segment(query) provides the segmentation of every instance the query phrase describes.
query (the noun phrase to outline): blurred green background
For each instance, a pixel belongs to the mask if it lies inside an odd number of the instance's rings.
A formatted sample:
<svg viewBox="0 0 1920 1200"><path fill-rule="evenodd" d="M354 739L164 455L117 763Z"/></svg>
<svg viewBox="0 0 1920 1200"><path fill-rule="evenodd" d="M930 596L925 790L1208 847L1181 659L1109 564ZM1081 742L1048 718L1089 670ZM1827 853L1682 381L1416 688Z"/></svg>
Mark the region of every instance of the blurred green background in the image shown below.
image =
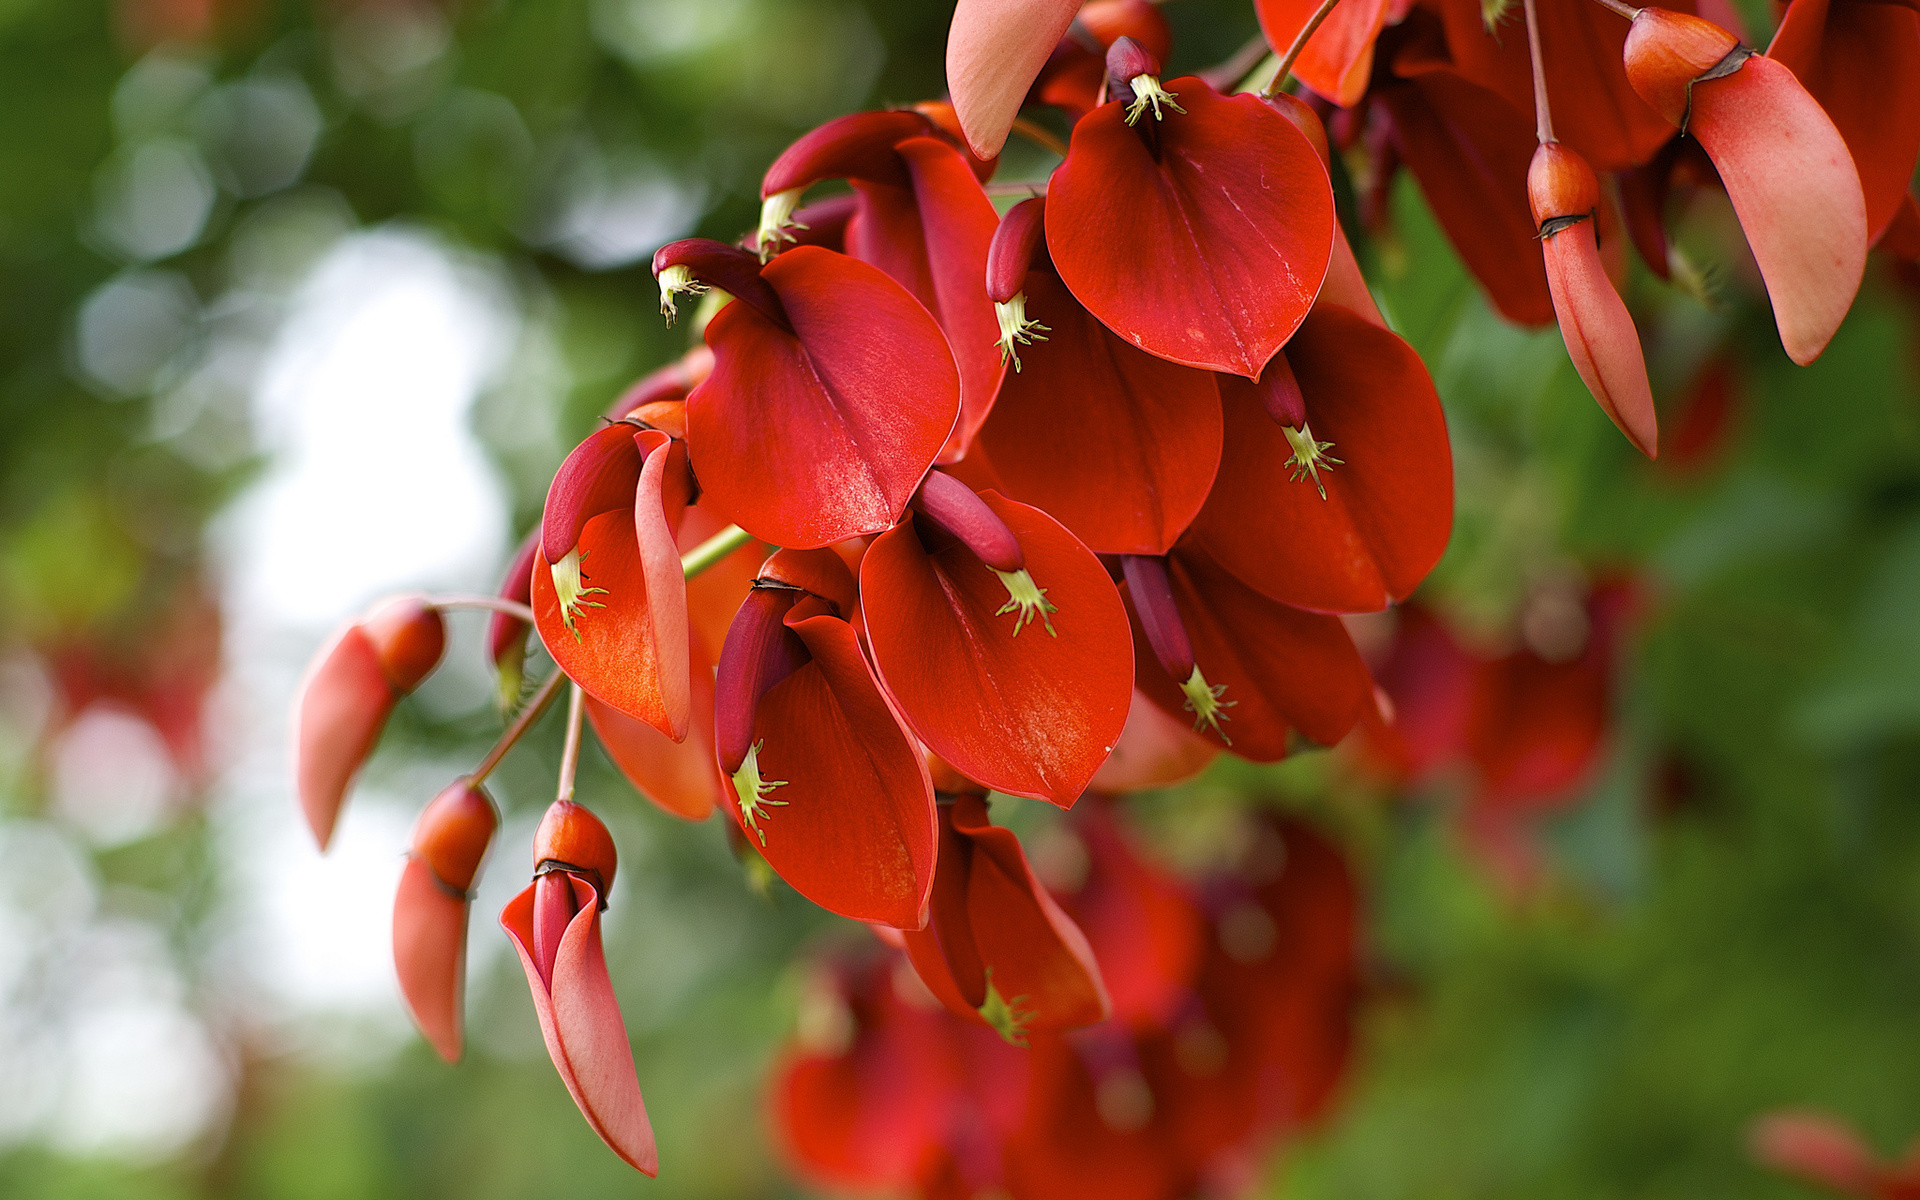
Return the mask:
<svg viewBox="0 0 1920 1200"><path fill-rule="evenodd" d="M608 947L661 1144L661 1179L638 1178L598 1146L544 1056L522 979L489 924L513 889L558 756L553 722L494 777L509 823L477 912L470 1054L449 1070L406 1030L390 985L353 982L383 957L386 892L411 814L498 731L473 627L452 650L468 664L405 703L331 859L302 844L278 746L292 677L329 625L392 586L489 585L562 455L621 386L686 346L660 322L646 260L657 243L692 232L730 239L755 221L760 171L796 134L839 112L937 95L948 4L871 0L472 0L443 7L386 0L0 0L0 845L0 1196L25 1198L778 1196L797 1194L770 1149L758 1090L766 1057L791 1028L804 946L848 931L787 893L757 896L730 858L718 819L692 827L659 815L591 751L581 781L623 848ZM1454 545L1422 596L1467 629L1504 630L1542 582L1625 568L1647 587L1602 766L1576 803L1547 823L1544 877L1521 895L1493 882L1456 833L1457 788L1378 796L1316 751L1269 771L1222 765L1191 787L1139 801L1141 819L1169 829L1225 805L1285 804L1339 829L1367 880L1373 978L1358 1060L1335 1120L1274 1160L1265 1191L1287 1197L1796 1196L1745 1158L1745 1123L1769 1106L1817 1104L1853 1119L1888 1153L1920 1129L1920 297L1876 264L1854 315L1816 366L1791 367L1712 211L1684 228L1690 254L1723 266L1714 310L1641 278L1634 285L1666 427L1677 428L1706 366L1732 363L1734 395L1722 433L1682 466L1642 462L1585 395L1554 332L1524 333L1492 316L1403 179L1387 233L1357 240L1392 321L1429 361L1448 407L1460 482ZM332 403L325 311L392 276L427 290L409 313L444 320L465 384L419 421L376 406L315 434ZM1226 59L1256 28L1246 0L1170 0L1178 72ZM478 447L477 502L403 468L431 435ZM424 335L380 359L402 407L437 362ZM319 487L272 493L288 461L326 463ZM1049 160L1016 147L1002 178L1041 172ZM317 592L287 559L318 561L333 591Z"/></svg>

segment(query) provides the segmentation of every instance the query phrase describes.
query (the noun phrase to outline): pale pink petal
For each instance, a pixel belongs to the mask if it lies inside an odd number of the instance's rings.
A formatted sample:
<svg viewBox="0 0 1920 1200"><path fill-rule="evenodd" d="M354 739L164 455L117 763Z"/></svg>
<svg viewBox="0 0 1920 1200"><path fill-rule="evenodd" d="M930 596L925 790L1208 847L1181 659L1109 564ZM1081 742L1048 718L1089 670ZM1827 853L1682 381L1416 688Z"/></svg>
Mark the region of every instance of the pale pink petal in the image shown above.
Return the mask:
<svg viewBox="0 0 1920 1200"><path fill-rule="evenodd" d="M1640 342L1634 323L1604 269L1596 242L1594 221L1588 218L1542 239L1550 290L1563 338L1576 370L1604 411L1636 447L1651 458L1657 456L1657 421Z"/></svg>
<svg viewBox="0 0 1920 1200"><path fill-rule="evenodd" d="M946 56L948 86L962 129L975 154L984 159L998 155L1028 90L1080 7L1080 0L959 0L951 25Z"/></svg>
<svg viewBox="0 0 1920 1200"><path fill-rule="evenodd" d="M396 974L406 1006L420 1032L446 1062L456 1062L461 1054L468 901L445 888L422 857L408 856L394 900L392 944Z"/></svg>

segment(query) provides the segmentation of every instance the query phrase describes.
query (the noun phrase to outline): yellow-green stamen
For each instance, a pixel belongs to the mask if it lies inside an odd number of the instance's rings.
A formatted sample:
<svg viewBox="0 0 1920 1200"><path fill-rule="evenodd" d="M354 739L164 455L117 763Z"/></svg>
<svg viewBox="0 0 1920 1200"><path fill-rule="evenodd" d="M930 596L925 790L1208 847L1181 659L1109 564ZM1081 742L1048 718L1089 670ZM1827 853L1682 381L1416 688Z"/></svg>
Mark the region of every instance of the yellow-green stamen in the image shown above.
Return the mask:
<svg viewBox="0 0 1920 1200"><path fill-rule="evenodd" d="M550 573L564 625L578 641L582 638L574 622L581 608L603 608L604 604L587 600L587 596L595 594L607 594L607 589L585 585L581 567L584 556L576 546L558 563L550 564Z"/></svg>
<svg viewBox="0 0 1920 1200"><path fill-rule="evenodd" d="M1344 461L1327 454L1334 443L1315 440L1309 427L1304 424L1300 428L1282 427L1285 435L1294 452L1288 462L1293 468L1292 478L1295 483L1310 476L1321 498L1326 499L1325 485L1319 476L1319 471L1340 464Z"/></svg>
<svg viewBox="0 0 1920 1200"><path fill-rule="evenodd" d="M1163 119L1162 106L1184 115L1185 109L1177 103L1176 94L1168 91L1162 86L1159 79L1151 75L1142 74L1132 78L1129 82L1135 97L1127 108L1125 120L1130 125L1136 123L1150 105L1156 121Z"/></svg>
<svg viewBox="0 0 1920 1200"><path fill-rule="evenodd" d="M1034 1014L1019 1007L1028 997L1019 995L1009 1000L1004 998L992 982L992 971L989 967L986 972L986 998L977 1011L982 1018L1009 1044L1021 1047L1027 1047L1027 1026Z"/></svg>
<svg viewBox="0 0 1920 1200"><path fill-rule="evenodd" d="M661 312L670 327L677 315L675 296L682 294L702 294L710 289L694 277L691 268L685 265L674 265L666 268L658 274L657 279L660 291Z"/></svg>
<svg viewBox="0 0 1920 1200"><path fill-rule="evenodd" d="M809 228L805 224L793 220L792 215L805 189L796 188L776 193L764 199L760 221L756 235L756 249L762 261L768 261L778 253L782 242L797 241L787 230Z"/></svg>
<svg viewBox="0 0 1920 1200"><path fill-rule="evenodd" d="M1236 705L1237 701L1222 701L1220 697L1226 689L1226 685L1209 685L1196 663L1190 678L1180 685L1186 697L1185 708L1196 713L1194 729L1197 733L1207 726L1230 747L1231 740L1221 727L1221 722L1229 719L1223 710Z"/></svg>
<svg viewBox="0 0 1920 1200"><path fill-rule="evenodd" d="M768 816L766 808L772 806L784 806L788 802L768 799L771 790L787 785L787 781L762 779L756 757L764 745L763 740L753 744L749 749L740 767L733 773L732 778L738 797L743 822L758 838L763 847L766 843L766 834L757 823Z"/></svg>
<svg viewBox="0 0 1920 1200"><path fill-rule="evenodd" d="M1051 636L1058 636L1048 616L1058 611L1058 607L1046 599L1046 589L1038 587L1029 572L1025 568L1012 572L993 571L1009 592L1010 600L995 612L997 616L1016 612L1013 634L1016 638L1023 627L1038 618Z"/></svg>
<svg viewBox="0 0 1920 1200"><path fill-rule="evenodd" d="M996 302L995 307L1001 333L997 346L1002 351L1003 363L1010 362L1017 374L1021 369L1021 362L1015 345L1047 341L1043 333L1051 331L1049 327L1027 317L1025 310L1026 300L1024 292L1020 292L1007 302Z"/></svg>

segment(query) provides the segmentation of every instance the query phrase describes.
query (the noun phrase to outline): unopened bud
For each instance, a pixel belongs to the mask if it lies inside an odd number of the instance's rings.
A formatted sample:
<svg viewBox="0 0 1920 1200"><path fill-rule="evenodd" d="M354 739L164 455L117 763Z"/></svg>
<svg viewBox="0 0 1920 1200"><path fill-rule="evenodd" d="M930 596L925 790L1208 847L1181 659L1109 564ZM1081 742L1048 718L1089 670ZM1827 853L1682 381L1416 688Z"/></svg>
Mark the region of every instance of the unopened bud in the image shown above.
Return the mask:
<svg viewBox="0 0 1920 1200"><path fill-rule="evenodd" d="M452 891L464 893L470 890L498 825L498 815L485 791L462 778L442 791L422 812L413 832L411 850L426 862L438 880Z"/></svg>
<svg viewBox="0 0 1920 1200"><path fill-rule="evenodd" d="M418 596L402 596L386 601L360 622L360 627L373 646L383 674L396 691L410 694L438 664L445 647L445 625L441 612Z"/></svg>
<svg viewBox="0 0 1920 1200"><path fill-rule="evenodd" d="M603 907L614 879L617 865L617 852L610 834L603 823L587 808L571 801L558 800L549 808L536 832L533 843L533 857L536 873L562 869L590 879L599 891Z"/></svg>
<svg viewBox="0 0 1920 1200"><path fill-rule="evenodd" d="M1549 223L1569 219L1585 219L1593 214L1599 201L1599 186L1595 173L1579 154L1559 142L1547 142L1540 145L1534 154L1528 173L1528 195L1532 213L1543 237L1559 230L1546 228Z"/></svg>
<svg viewBox="0 0 1920 1200"><path fill-rule="evenodd" d="M1736 70L1752 52L1743 48L1735 35L1711 22L1689 14L1649 6L1634 16L1624 47L1624 61L1628 79L1641 98L1672 123L1684 129L1690 108L1692 85L1704 78L1717 78Z"/></svg>

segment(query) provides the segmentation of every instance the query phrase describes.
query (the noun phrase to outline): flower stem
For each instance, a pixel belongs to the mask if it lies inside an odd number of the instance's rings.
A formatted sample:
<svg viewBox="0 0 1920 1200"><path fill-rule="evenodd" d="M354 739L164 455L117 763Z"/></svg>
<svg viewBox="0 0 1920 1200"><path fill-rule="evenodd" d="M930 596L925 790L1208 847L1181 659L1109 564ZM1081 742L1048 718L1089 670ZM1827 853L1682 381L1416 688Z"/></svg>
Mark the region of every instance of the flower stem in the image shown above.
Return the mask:
<svg viewBox="0 0 1920 1200"><path fill-rule="evenodd" d="M1621 0L1595 0L1595 2L1615 13L1629 20L1635 19L1642 10L1621 2Z"/></svg>
<svg viewBox="0 0 1920 1200"><path fill-rule="evenodd" d="M1537 139L1542 145L1555 141L1552 124L1535 0L1523 0L1531 68Z"/></svg>
<svg viewBox="0 0 1920 1200"><path fill-rule="evenodd" d="M463 593L459 594L439 594L426 596L424 601L435 608L491 610L530 624L535 621L535 616L530 606L502 597Z"/></svg>
<svg viewBox="0 0 1920 1200"><path fill-rule="evenodd" d="M1262 97L1269 99L1279 94L1284 88L1294 64L1308 40L1330 14L1339 0L1324 0L1282 56L1273 78L1261 93Z"/></svg>
<svg viewBox="0 0 1920 1200"><path fill-rule="evenodd" d="M570 691L566 731L557 790L557 800L570 801L573 795L578 762L584 714L584 691L575 683Z"/></svg>
<svg viewBox="0 0 1920 1200"><path fill-rule="evenodd" d="M1236 88L1271 55L1263 34L1257 33L1229 58L1220 63L1197 72L1198 76L1218 91L1225 93L1240 89Z"/></svg>
<svg viewBox="0 0 1920 1200"><path fill-rule="evenodd" d="M541 685L539 689L469 777L471 785L477 787L481 785L506 754L543 715L559 694L560 686L567 678L563 672L556 669Z"/></svg>
<svg viewBox="0 0 1920 1200"><path fill-rule="evenodd" d="M737 525L733 525L703 542L681 558L685 578L692 579L717 564L729 555L752 541L752 536Z"/></svg>
<svg viewBox="0 0 1920 1200"><path fill-rule="evenodd" d="M1028 141L1049 151L1064 159L1068 152L1068 145L1049 130L1024 117L1017 117L1012 126L1012 131L1020 135Z"/></svg>

